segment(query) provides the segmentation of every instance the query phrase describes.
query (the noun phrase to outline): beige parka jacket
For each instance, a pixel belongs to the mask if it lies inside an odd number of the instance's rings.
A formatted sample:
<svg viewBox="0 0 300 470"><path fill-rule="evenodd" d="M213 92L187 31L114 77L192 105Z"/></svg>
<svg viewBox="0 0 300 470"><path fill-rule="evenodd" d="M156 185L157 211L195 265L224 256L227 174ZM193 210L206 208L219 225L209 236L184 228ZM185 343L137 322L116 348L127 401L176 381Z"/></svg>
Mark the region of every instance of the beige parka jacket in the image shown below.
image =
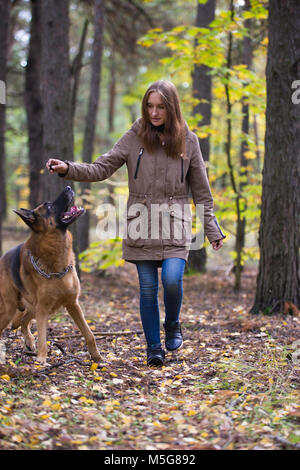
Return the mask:
<svg viewBox="0 0 300 470"><path fill-rule="evenodd" d="M118 141L110 151L99 157L92 164L68 162L69 170L63 177L68 180L93 182L107 179L124 164L127 164L129 193L127 204L127 211L123 236L123 258L128 261L147 260L161 261L167 258L178 257L187 260L192 240L191 232L192 218L190 207L190 197L203 215L204 233L210 242L225 238L218 224L213 212L213 202L206 171L197 136L187 128L186 145L186 159L170 157L166 154L162 145L153 153L147 152L138 134L140 118L132 126Z"/></svg>

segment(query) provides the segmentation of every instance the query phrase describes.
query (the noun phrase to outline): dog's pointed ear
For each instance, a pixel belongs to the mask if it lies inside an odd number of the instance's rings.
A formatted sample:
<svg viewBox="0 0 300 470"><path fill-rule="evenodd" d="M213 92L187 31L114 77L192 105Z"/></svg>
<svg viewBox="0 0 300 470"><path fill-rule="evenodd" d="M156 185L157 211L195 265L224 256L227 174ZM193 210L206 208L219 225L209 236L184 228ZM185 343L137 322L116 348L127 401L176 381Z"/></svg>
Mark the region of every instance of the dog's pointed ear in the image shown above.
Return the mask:
<svg viewBox="0 0 300 470"><path fill-rule="evenodd" d="M28 209L21 208L19 209L13 209L14 212L21 217L22 220L31 228L32 228L32 226L36 220L36 217L33 211Z"/></svg>

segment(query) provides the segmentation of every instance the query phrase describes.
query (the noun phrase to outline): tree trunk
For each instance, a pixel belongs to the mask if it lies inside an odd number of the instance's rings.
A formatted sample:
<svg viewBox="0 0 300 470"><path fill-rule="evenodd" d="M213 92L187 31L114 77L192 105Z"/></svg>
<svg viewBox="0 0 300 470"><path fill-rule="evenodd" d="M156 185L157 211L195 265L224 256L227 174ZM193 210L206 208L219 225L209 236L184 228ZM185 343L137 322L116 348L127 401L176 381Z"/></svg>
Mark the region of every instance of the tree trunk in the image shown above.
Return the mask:
<svg viewBox="0 0 300 470"><path fill-rule="evenodd" d="M5 139L6 117L6 86L7 64L7 60L9 37L9 28L11 4L10 0L2 0L0 3L0 42L1 46L0 51L0 69L1 91L0 114L0 217L2 221L6 215L6 190L5 167ZM1 233L0 238L1 240Z"/></svg>
<svg viewBox="0 0 300 470"><path fill-rule="evenodd" d="M212 97L211 93L212 87L212 79L209 73L209 68L203 65L199 65L195 64L193 75L193 96L201 101L193 108L193 115L200 114L202 115L202 120L197 124L202 125L210 125L211 121L211 103ZM214 20L215 14L216 0L209 0L204 4L197 3L197 11L196 26L200 28L201 27L208 28L210 23ZM205 247L198 250L190 250L187 266L187 270L191 268L199 272L205 272L205 269L207 256ZM209 150L210 152L209 135L205 138L199 139L199 141L204 161L209 161Z"/></svg>
<svg viewBox="0 0 300 470"><path fill-rule="evenodd" d="M77 99L77 95L79 87L79 82L80 74L82 66L82 60L84 53L84 48L88 30L89 20L85 19L81 36L78 52L76 56L73 61L71 69L71 74L73 78L72 95L72 113L73 121L75 115Z"/></svg>
<svg viewBox="0 0 300 470"><path fill-rule="evenodd" d="M300 4L298 0L269 0L269 39L266 75L267 81L267 100L265 146L265 156L263 173L262 196L262 209L259 236L260 258L255 301L252 309L253 313L263 312L267 314L284 311L284 303L289 302L299 307L300 303L299 245L300 239L299 233L300 225L300 126L300 105L292 103L292 97L291 87L293 82L300 79Z"/></svg>
<svg viewBox="0 0 300 470"><path fill-rule="evenodd" d="M100 91L101 71L102 54L103 46L103 30L104 8L104 0L95 0L94 29L94 36L93 47L92 64L89 101L84 137L83 150L83 162L91 163L93 154L95 130L97 121L97 115ZM86 250L89 244L89 214L88 211L79 219L79 248L80 252ZM84 194L88 194L90 187L90 183L81 183L82 194L84 199Z"/></svg>
<svg viewBox="0 0 300 470"><path fill-rule="evenodd" d="M246 220L245 213L247 209L247 202L244 197L244 206L240 216L237 222L235 249L237 256L235 263L235 290L240 290L241 276L243 268L243 262L242 258L245 245ZM248 150L248 144L247 140L249 136L249 105L246 99L242 99L242 137L240 153L240 177L248 177L248 171L244 169L248 164L245 154ZM250 32L251 20L247 18L244 23L245 28L249 31L249 35L246 35L243 40L243 58L242 63L246 65L249 70L251 68L252 60L251 31ZM248 183L245 181L241 181L239 187L240 194L243 195L243 187ZM251 8L250 0L245 0L245 11L249 11Z"/></svg>
<svg viewBox="0 0 300 470"><path fill-rule="evenodd" d="M116 90L116 65L115 61L114 52L112 51L111 59L110 64L110 74L109 95L109 104L108 121L108 125L109 131L110 133L114 132L114 127L115 129L114 122L115 112Z"/></svg>
<svg viewBox="0 0 300 470"><path fill-rule="evenodd" d="M70 85L69 46L69 1L49 0L44 0L41 3L42 19L42 38L41 61L41 92L43 108L43 156L41 166L44 169L46 161L51 157L56 157L63 160L73 160L73 140L72 117ZM42 201L53 200L66 184L63 180L46 172L42 175L43 191Z"/></svg>
<svg viewBox="0 0 300 470"><path fill-rule="evenodd" d="M41 2L38 0L31 0L31 12L30 39L27 63L25 74L25 102L27 117L27 123L29 146L29 156L30 188L29 203L32 208L43 202L43 191L40 171L42 167L41 160L43 149L42 105L40 93L40 72L41 50Z"/></svg>

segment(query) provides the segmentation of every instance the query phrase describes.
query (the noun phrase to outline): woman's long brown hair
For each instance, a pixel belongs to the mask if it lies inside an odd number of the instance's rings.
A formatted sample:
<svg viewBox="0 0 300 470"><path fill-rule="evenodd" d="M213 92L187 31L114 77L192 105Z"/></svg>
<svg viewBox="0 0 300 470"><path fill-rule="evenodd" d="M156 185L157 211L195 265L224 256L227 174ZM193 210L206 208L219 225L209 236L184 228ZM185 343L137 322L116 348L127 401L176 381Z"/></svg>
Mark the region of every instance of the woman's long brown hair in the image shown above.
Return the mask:
<svg viewBox="0 0 300 470"><path fill-rule="evenodd" d="M155 151L161 143L159 132L159 129L152 125L149 116L148 108L147 106L150 94L156 92L160 94L163 103L166 109L166 121L164 125L163 134L164 149L167 154L168 155L174 158L185 158L185 146L186 128L184 120L181 113L179 96L176 87L171 82L164 80L160 80L153 83L147 90L142 101L142 114L141 125L139 130L139 134L144 144L145 148L149 151Z"/></svg>

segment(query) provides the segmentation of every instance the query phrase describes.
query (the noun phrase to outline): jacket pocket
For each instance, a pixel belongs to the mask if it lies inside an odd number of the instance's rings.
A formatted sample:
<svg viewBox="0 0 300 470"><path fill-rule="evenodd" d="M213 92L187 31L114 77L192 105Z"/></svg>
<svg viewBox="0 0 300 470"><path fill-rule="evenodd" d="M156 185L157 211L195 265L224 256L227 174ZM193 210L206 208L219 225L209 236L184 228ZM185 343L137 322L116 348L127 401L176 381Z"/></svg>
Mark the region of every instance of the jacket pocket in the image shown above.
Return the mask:
<svg viewBox="0 0 300 470"><path fill-rule="evenodd" d="M124 236L127 245L133 247L143 247L146 243L148 236L148 214L147 207L140 203L136 203L129 207L127 215L127 219L126 228Z"/></svg>
<svg viewBox="0 0 300 470"><path fill-rule="evenodd" d="M174 208L170 207L170 235L171 235L169 240L164 240L164 243L168 245L181 246L189 246L191 242L192 236L192 218L190 214L186 214L181 208Z"/></svg>
<svg viewBox="0 0 300 470"><path fill-rule="evenodd" d="M144 152L144 148L141 148L139 152L139 153L138 157L135 171L134 175L134 179L137 179L138 175L139 168L140 164L141 158Z"/></svg>

